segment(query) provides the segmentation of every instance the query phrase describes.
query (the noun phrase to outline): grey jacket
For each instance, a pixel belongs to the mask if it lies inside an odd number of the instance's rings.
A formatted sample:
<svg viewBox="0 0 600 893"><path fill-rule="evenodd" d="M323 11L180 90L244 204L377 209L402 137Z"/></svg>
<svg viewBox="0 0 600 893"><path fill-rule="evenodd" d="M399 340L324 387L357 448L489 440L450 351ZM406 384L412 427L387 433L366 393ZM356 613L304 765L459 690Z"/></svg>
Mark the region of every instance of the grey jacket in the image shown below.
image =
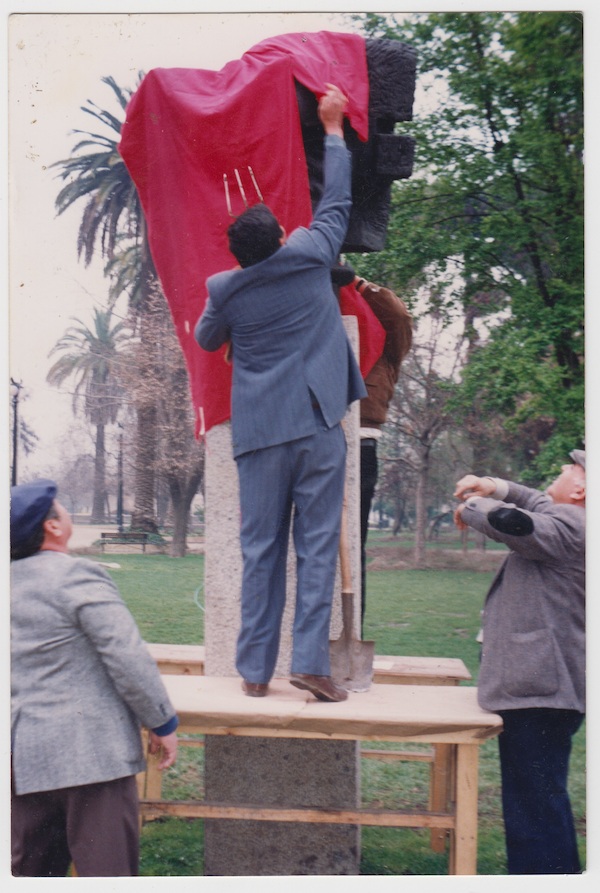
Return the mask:
<svg viewBox="0 0 600 893"><path fill-rule="evenodd" d="M49 550L11 563L11 662L12 762L15 790L19 794L99 782L135 774L144 768L139 724L158 729L176 714L156 667L131 615L107 572L94 562Z"/></svg>
<svg viewBox="0 0 600 893"><path fill-rule="evenodd" d="M351 205L350 176L350 154L340 136L328 135L325 139L324 191L309 228L301 227L292 232L284 245L268 258L246 268L221 272L207 279L209 296L204 312L195 326L195 338L204 350L213 351L230 339L233 347L232 424L233 453L236 457L246 452L292 441L316 433L316 424L311 402L318 401L327 426L332 427L343 418L349 404L366 395L366 389L343 325L338 302L332 290L330 270L338 256L346 231Z"/></svg>
<svg viewBox="0 0 600 893"><path fill-rule="evenodd" d="M544 493L509 482L507 495L501 504L495 499L473 497L468 500L461 516L468 525L507 545L511 549L492 583L486 599L483 614L483 644L478 686L480 706L491 711L536 707L565 708L585 713L585 510L577 506L555 504ZM522 510L507 521L498 520L498 507L510 505ZM505 532L513 525L520 535ZM495 524L504 530L497 530L490 522L490 516Z"/></svg>

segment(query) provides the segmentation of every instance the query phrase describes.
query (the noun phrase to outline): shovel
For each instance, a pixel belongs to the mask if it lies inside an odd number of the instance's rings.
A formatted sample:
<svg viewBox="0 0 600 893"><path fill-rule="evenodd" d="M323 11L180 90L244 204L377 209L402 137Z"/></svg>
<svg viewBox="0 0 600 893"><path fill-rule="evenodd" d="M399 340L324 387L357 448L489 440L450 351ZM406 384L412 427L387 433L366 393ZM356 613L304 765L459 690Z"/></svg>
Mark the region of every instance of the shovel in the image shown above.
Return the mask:
<svg viewBox="0 0 600 893"><path fill-rule="evenodd" d="M374 641L358 640L354 634L354 594L352 585L348 544L346 504L345 500L342 512L339 552L342 590L341 594L343 626L342 633L339 639L330 641L330 660L332 681L348 691L364 692L369 690L373 678Z"/></svg>

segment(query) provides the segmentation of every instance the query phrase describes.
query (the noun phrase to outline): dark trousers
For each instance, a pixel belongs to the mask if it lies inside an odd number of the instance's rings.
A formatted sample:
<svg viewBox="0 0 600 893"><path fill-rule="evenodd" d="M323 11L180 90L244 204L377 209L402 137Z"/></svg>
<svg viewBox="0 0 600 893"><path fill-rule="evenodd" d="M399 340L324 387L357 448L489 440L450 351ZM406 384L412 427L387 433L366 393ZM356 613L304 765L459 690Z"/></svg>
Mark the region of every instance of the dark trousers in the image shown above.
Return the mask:
<svg viewBox="0 0 600 893"><path fill-rule="evenodd" d="M137 786L135 776L128 776L113 781L21 795L11 794L11 849L12 875L24 877L64 877L72 861L78 876L94 877L137 876L139 860L139 830Z"/></svg>
<svg viewBox="0 0 600 893"><path fill-rule="evenodd" d="M360 456L360 492L361 540L361 626L364 621L366 606L366 544L368 532L368 522L374 493L378 478L378 467L376 439L365 439L361 441Z"/></svg>
<svg viewBox="0 0 600 893"><path fill-rule="evenodd" d="M573 874L581 871L571 806L567 788L568 767L573 736L583 722L583 715L576 711L540 708L499 711L504 723L504 728L498 739L502 782L502 798L509 874Z"/></svg>

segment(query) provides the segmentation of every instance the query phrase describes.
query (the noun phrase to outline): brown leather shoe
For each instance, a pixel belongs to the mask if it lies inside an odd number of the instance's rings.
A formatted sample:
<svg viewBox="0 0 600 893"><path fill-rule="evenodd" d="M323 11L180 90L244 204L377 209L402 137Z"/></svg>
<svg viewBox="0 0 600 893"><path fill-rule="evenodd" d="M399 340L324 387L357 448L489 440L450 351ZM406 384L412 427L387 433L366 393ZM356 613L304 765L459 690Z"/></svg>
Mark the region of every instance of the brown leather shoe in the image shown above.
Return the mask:
<svg viewBox="0 0 600 893"><path fill-rule="evenodd" d="M336 685L332 680L330 676L325 676L306 674L300 674L296 673L291 675L290 680L291 684L300 689L307 690L314 694L316 698L323 701L336 702L346 700L348 695L346 690Z"/></svg>
<svg viewBox="0 0 600 893"><path fill-rule="evenodd" d="M268 691L268 684L264 683L253 683L243 680L242 683L242 687L245 694L251 697L265 697Z"/></svg>

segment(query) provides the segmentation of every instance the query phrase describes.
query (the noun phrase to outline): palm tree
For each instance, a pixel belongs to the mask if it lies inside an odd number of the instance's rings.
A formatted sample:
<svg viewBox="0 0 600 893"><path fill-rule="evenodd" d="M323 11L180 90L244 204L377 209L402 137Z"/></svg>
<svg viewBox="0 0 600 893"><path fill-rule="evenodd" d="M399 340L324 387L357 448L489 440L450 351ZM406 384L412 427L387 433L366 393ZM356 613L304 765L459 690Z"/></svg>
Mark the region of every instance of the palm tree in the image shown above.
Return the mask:
<svg viewBox="0 0 600 893"><path fill-rule="evenodd" d="M86 267L91 263L99 236L102 256L111 259L119 236L123 231L139 240L140 244L144 242L144 218L136 188L118 151L118 142L123 122L109 112L101 109L88 99L87 104L81 107L82 111L90 115L115 134L104 135L89 131L73 130L83 137L73 148L71 158L56 162L51 166L61 168L60 178L66 183L54 201L59 215L77 200L88 197L78 235L77 250L79 259L83 255ZM134 91L120 88L112 77L104 77L101 81L111 87L123 112ZM96 150L86 154L80 154L87 149ZM142 77L140 73L138 83Z"/></svg>
<svg viewBox="0 0 600 893"><path fill-rule="evenodd" d="M129 338L125 323L121 320L111 327L112 311L95 308L93 328L88 328L80 319L74 319L76 325L69 327L52 349L50 355L62 353L47 373L47 379L50 384L60 386L69 378L74 377L73 406L75 413L82 403L85 415L96 429L93 502L90 523L103 523L105 519L106 492L105 443L105 428L107 424L114 423L121 404L122 390L119 384L118 366L120 349Z"/></svg>
<svg viewBox="0 0 600 893"><path fill-rule="evenodd" d="M75 130L83 137L74 147L70 158L57 162L52 166L61 168L60 178L65 182L55 201L59 215L79 199L87 199L78 233L77 251L87 267L91 262L98 243L103 258L109 261L108 271L113 278L112 298L118 297L117 289L126 290L133 315L140 321L140 337L144 342L146 330L144 323L150 292L157 278L149 248L144 217L136 188L118 151L122 120L88 100L81 109L110 131L107 135L90 131ZM135 502L131 527L152 532L157 531L154 504L157 408L151 401L136 407L137 421L135 476ZM129 249L137 254L137 263L128 265L129 271L135 271L134 275L115 277L116 251L119 240L127 238ZM101 80L110 86L123 112L134 90L120 88L111 76ZM141 72L138 76L138 85L143 76Z"/></svg>

